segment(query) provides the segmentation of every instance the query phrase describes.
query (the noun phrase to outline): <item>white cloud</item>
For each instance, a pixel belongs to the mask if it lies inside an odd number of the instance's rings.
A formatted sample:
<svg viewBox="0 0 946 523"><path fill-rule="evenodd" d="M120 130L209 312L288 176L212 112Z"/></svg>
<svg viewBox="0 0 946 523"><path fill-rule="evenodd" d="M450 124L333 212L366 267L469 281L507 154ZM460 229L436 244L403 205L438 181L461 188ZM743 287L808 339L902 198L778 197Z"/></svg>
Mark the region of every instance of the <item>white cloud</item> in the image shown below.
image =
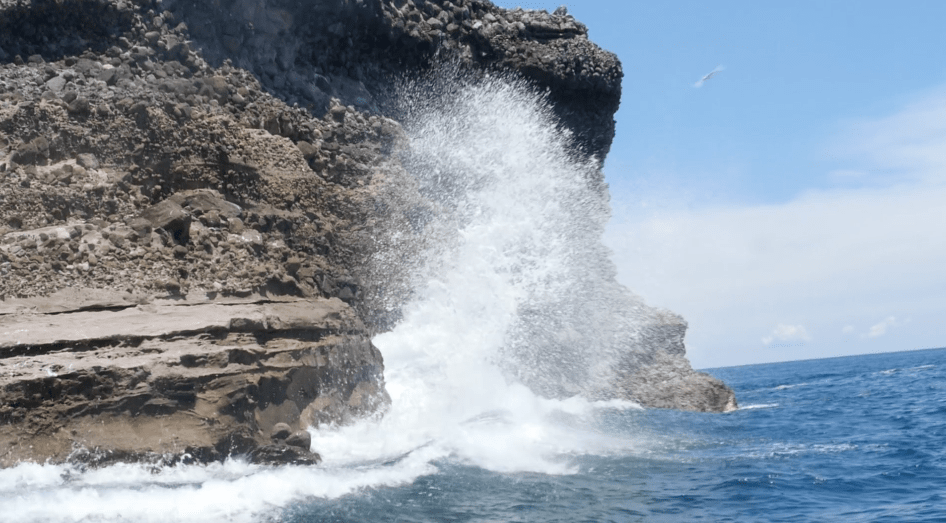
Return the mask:
<svg viewBox="0 0 946 523"><path fill-rule="evenodd" d="M774 341L785 342L793 342L808 341L811 339L805 327L801 325L794 325L778 324L769 336L762 338L763 345L770 346Z"/></svg>
<svg viewBox="0 0 946 523"><path fill-rule="evenodd" d="M758 333L789 317L814 332L846 334L853 332L845 326L867 325L887 317L860 337L849 340L843 349L851 353L885 348L867 342L883 337L886 351L940 345L946 340L946 325L935 319L946 314L946 302L936 290L946 288L946 204L946 94L912 105L899 114L871 122L861 122L860 133L846 140L851 152L871 160L861 165L856 157L849 169L875 178L869 186L809 192L783 204L724 206L654 211L648 216L618 216L604 238L614 252L620 280L651 303L681 313L691 324L686 338L696 367L761 361L752 347L758 344ZM792 357L822 357L840 349L829 337L821 336ZM890 316L915 318L914 328L891 331ZM887 173L884 185L878 184L875 173ZM774 342L780 338L775 331L765 338Z"/></svg>
<svg viewBox="0 0 946 523"><path fill-rule="evenodd" d="M870 174L862 170L844 169L839 169L829 172L828 175L829 179L836 182L841 182L864 181Z"/></svg>
<svg viewBox="0 0 946 523"><path fill-rule="evenodd" d="M615 252L620 270L635 290L646 295L655 294L679 303L700 300L708 304L726 304L751 297L752 304L793 301L817 305L812 300L852 302L851 308L865 305L858 298L908 290L926 293L932 284L946 279L941 267L946 265L946 236L942 230L946 219L946 188L907 187L887 190L859 190L812 193L785 204L676 211L609 230L606 239ZM657 275L659 282L647 280Z"/></svg>
<svg viewBox="0 0 946 523"><path fill-rule="evenodd" d="M882 336L886 333L888 328L898 326L899 324L897 320L894 316L889 316L880 322L872 326L867 333L864 334L863 337L874 338Z"/></svg>
<svg viewBox="0 0 946 523"><path fill-rule="evenodd" d="M856 329L853 325L845 325L842 330L842 334L850 334L854 333Z"/></svg>
<svg viewBox="0 0 946 523"><path fill-rule="evenodd" d="M876 179L889 182L896 179L923 182L940 182L946 180L946 92L941 87L931 94L909 105L895 114L877 119L861 119L850 122L843 136L831 147L833 153L851 159L855 166L835 171L834 175L843 174L865 173Z"/></svg>

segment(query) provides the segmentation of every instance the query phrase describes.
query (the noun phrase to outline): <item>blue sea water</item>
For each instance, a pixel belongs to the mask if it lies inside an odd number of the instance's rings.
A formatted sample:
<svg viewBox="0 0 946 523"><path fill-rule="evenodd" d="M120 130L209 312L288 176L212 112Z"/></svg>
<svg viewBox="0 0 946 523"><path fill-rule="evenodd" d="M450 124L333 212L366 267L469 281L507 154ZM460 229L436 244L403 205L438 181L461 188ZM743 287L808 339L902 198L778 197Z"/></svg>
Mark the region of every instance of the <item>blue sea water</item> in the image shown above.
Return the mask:
<svg viewBox="0 0 946 523"><path fill-rule="evenodd" d="M310 499L284 509L275 519L294 522L350 522L373 521L426 522L593 522L766 521L925 522L946 521L946 349L926 350L713 369L708 372L726 381L736 392L742 409L726 414L689 413L665 410L604 409L598 412L597 429L613 436L652 442L642 450L599 455L592 453L564 457L577 468L568 474L496 473L447 458L435 462L437 471L402 486L365 489L333 500Z"/></svg>
<svg viewBox="0 0 946 523"><path fill-rule="evenodd" d="M28 464L0 471L0 522L270 522L293 523L336 522L679 522L683 521L740 522L927 522L946 520L946 349L929 350L714 369L709 371L734 387L742 408L724 415L603 405L557 403L537 425L490 414L476 419L470 431L449 430L459 441L433 441L407 452L372 460L330 459L318 467L260 467L234 460L222 465L168 467L158 471L137 465L119 465L97 470L82 470L71 466ZM532 455L513 434L528 427L541 451ZM335 451L359 447L357 432L344 433ZM384 429L379 440L367 438L375 447L400 436ZM559 452L545 439L550 435L565 439ZM330 434L315 432L316 441L330 445ZM390 452L372 447L366 453L383 456Z"/></svg>

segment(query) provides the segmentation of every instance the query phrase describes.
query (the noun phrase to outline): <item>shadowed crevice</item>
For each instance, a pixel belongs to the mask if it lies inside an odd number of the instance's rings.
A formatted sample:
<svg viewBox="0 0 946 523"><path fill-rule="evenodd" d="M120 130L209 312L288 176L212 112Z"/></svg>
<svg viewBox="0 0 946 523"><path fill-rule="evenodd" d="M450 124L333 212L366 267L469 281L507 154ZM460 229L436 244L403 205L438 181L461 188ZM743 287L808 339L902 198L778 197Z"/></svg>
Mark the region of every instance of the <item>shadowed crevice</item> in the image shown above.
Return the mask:
<svg viewBox="0 0 946 523"><path fill-rule="evenodd" d="M115 43L122 34L130 29L133 15L130 9L118 7L125 5L103 0L31 0L0 3L0 63L15 63L18 55L24 62L38 55L46 61L56 61L69 56L77 56L88 50L99 53L104 52Z"/></svg>

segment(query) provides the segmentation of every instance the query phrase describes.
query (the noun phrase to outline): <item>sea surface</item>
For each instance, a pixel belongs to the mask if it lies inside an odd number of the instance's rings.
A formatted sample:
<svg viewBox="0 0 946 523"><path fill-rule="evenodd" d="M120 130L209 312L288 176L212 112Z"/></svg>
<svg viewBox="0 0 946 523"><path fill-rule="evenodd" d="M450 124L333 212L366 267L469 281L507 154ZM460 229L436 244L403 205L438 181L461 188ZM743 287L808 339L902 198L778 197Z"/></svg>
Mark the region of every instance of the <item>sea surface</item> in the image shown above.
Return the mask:
<svg viewBox="0 0 946 523"><path fill-rule="evenodd" d="M723 414L701 414L620 406L550 411L551 422L588 442L586 452L567 441L568 452L546 454L547 463L561 467L543 472L518 470L528 468L511 456L505 472L502 463L481 462L471 453L424 454L428 446L380 461L278 469L251 466L235 461L212 467L176 467L155 471L129 465L88 472L60 466L27 465L0 471L0 520L5 522L88 521L442 522L766 521L927 522L946 520L946 349L916 351L714 369L709 372L733 386L742 405L739 411ZM500 414L477 422L488 426L508 424Z"/></svg>
<svg viewBox="0 0 946 523"><path fill-rule="evenodd" d="M599 409L592 425L605 436L627 439L626 447L605 452L573 453L559 457L571 470L561 474L492 472L448 458L436 461L436 472L399 487L368 490L334 500L311 499L282 512L286 521L518 522L689 521L766 521L923 522L946 521L946 349L915 351L713 369L708 371L734 387L742 407L737 411L724 414L689 413L665 410Z"/></svg>

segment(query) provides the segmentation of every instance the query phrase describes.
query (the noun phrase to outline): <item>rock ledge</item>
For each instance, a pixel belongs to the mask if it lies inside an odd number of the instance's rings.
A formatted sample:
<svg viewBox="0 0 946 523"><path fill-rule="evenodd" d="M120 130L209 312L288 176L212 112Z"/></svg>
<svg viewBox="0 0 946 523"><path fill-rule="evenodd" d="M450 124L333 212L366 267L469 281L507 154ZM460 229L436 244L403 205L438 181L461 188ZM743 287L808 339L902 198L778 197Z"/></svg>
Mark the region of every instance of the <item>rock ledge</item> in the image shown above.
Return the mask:
<svg viewBox="0 0 946 523"><path fill-rule="evenodd" d="M99 463L134 458L138 460L181 459L204 462L245 454L253 461L307 463L319 461L308 449L270 443L270 434L278 423L297 430L326 423L336 423L379 410L387 400L383 390L381 354L367 341L364 326L349 306L337 299L230 299L223 302L164 300L135 304L125 296L101 296L93 302L109 306L104 310L89 310L89 300L71 306L55 298L3 303L0 313L0 446L7 450L0 458L0 464L11 465L26 458L35 461L77 459Z"/></svg>

